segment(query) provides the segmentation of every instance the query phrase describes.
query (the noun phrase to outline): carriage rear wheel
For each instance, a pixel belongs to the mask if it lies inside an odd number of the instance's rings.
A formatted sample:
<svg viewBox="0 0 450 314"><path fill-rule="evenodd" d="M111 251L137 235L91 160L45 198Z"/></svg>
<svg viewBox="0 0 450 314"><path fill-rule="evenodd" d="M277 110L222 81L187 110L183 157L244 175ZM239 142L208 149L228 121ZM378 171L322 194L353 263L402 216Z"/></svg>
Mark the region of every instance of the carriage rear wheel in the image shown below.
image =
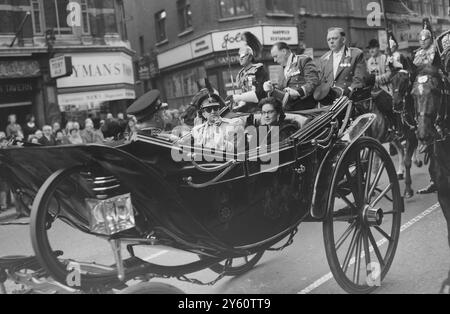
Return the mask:
<svg viewBox="0 0 450 314"><path fill-rule="evenodd" d="M392 264L399 240L401 224L401 216L404 206L394 165L386 150L378 141L368 138L360 138L346 154L338 167L332 180L328 202L328 213L323 225L323 230L327 259L334 277L339 285L346 291L350 293L370 293L376 290L384 279Z"/></svg>
<svg viewBox="0 0 450 314"><path fill-rule="evenodd" d="M252 269L253 269L255 265L259 262L263 255L265 251L262 251L255 254L243 257L231 259L228 259L220 263L214 265L210 267L211 270L218 274L224 273L225 276L239 276L246 273Z"/></svg>
<svg viewBox="0 0 450 314"><path fill-rule="evenodd" d="M100 255L111 256L109 247L105 239L96 239L83 233L89 231L89 223L87 217L87 212L67 211L76 202L85 197L92 197L91 193L83 183L83 176L84 168L80 167L57 171L51 175L43 185L36 196L31 213L31 238L34 251L40 264L55 280L72 288L91 289L98 287L105 288L109 285L117 283L117 267L100 265L114 265L114 260L104 260ZM60 256L53 254L57 250L62 252ZM78 262L81 260L88 260L88 262Z"/></svg>

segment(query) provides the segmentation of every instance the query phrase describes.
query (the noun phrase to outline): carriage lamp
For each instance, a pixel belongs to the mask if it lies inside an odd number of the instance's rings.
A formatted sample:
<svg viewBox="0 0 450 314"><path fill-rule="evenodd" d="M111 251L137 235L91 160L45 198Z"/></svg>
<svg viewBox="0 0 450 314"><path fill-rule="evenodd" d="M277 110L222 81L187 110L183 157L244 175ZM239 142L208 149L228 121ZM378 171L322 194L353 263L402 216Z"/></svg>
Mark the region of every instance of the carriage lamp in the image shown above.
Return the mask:
<svg viewBox="0 0 450 314"><path fill-rule="evenodd" d="M126 194L124 195L118 196L104 200L90 199L86 200L90 210L89 220L90 224L90 231L94 233L110 236L133 228L135 227L135 220L132 202L131 198L131 194Z"/></svg>

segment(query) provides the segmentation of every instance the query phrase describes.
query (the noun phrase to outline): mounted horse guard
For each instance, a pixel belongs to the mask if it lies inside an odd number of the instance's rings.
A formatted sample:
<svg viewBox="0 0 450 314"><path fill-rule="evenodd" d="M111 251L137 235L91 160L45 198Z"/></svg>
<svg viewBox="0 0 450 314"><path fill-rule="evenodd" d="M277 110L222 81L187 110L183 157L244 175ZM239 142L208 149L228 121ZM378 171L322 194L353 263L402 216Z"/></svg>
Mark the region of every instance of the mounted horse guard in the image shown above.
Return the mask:
<svg viewBox="0 0 450 314"><path fill-rule="evenodd" d="M10 148L0 151L0 161L13 174L11 180L19 187L30 192L34 198L31 216L32 245L39 265L55 281L78 291L99 292L119 291L136 292L141 286L147 291L181 292L175 288L150 282L153 278L175 278L195 284L214 284L226 276L238 276L252 269L267 250L282 250L292 244L301 224L307 222L322 222L326 256L332 272L339 285L348 293L371 293L380 286L392 265L400 236L401 216L405 209L394 166L388 154L378 141L362 136L376 119L374 114L364 114L354 119L354 103L343 95L327 108L286 113L286 122L297 126L297 131L281 142L272 133L258 133L258 114L230 113L224 102L220 113L240 120L246 131L244 148L224 151L196 145L190 133L176 137L173 132L148 129L142 130L130 141L100 145ZM192 256L190 262L166 265L145 259L146 251L160 248ZM209 283L203 283L188 276L210 267L219 277ZM83 252L84 245L95 248L95 254ZM139 286L129 285L133 279L142 282ZM255 131L252 141L246 134ZM104 254L112 249L112 255Z"/></svg>

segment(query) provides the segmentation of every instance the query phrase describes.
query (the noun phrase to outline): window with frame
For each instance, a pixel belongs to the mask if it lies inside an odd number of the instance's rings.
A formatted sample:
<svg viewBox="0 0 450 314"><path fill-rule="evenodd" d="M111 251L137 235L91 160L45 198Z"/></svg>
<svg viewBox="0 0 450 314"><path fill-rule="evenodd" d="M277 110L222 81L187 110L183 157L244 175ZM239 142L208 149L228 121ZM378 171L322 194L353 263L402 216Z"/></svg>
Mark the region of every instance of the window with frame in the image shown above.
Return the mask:
<svg viewBox="0 0 450 314"><path fill-rule="evenodd" d="M227 18L246 15L250 15L251 13L250 1L248 0L219 0L220 14L221 18Z"/></svg>
<svg viewBox="0 0 450 314"><path fill-rule="evenodd" d="M43 9L45 17L45 23L46 29L53 29L57 35L68 35L73 34L73 28L67 24L67 19L68 13L67 8L71 0L43 0Z"/></svg>
<svg viewBox="0 0 450 314"><path fill-rule="evenodd" d="M266 8L269 13L280 14L285 14L292 13L293 11L292 1L290 0L266 0Z"/></svg>
<svg viewBox="0 0 450 314"><path fill-rule="evenodd" d="M155 14L155 24L156 36L157 42L161 42L166 40L167 39L166 32L166 28L165 24L166 22L167 14L165 10L164 10Z"/></svg>
<svg viewBox="0 0 450 314"><path fill-rule="evenodd" d="M116 13L115 0L89 0L87 1L90 31L93 37L101 38L108 34L118 34L118 26Z"/></svg>
<svg viewBox="0 0 450 314"><path fill-rule="evenodd" d="M427 16L431 16L432 14L432 5L431 0L423 0L423 15Z"/></svg>
<svg viewBox="0 0 450 314"><path fill-rule="evenodd" d="M411 10L420 15L421 13L422 15L422 6L420 1L418 0L408 0L408 6Z"/></svg>
<svg viewBox="0 0 450 314"><path fill-rule="evenodd" d="M179 28L180 32L182 32L192 28L192 13L191 6L188 0L178 0L177 3L178 18L179 24Z"/></svg>
<svg viewBox="0 0 450 314"><path fill-rule="evenodd" d="M17 10L17 6L29 7L30 5L29 0L0 0L0 34L15 34L19 29L21 23L24 19L26 15L27 10ZM22 30L21 37L32 37L33 33L33 26L32 19L30 16L27 20Z"/></svg>

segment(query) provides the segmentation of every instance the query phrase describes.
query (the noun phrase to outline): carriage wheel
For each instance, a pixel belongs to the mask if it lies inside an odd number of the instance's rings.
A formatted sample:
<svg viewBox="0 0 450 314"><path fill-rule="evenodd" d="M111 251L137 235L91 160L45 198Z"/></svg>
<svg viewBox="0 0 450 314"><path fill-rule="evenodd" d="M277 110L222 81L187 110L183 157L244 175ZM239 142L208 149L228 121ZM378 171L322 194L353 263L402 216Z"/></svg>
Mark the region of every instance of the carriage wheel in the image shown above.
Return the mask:
<svg viewBox="0 0 450 314"><path fill-rule="evenodd" d="M265 251L262 251L255 254L243 257L231 259L228 259L222 262L217 264L210 267L211 270L218 274L224 273L225 276L239 276L253 269L255 265L259 262L263 255Z"/></svg>
<svg viewBox="0 0 450 314"><path fill-rule="evenodd" d="M175 294L185 294L183 291L171 285L163 283L151 282L147 282L143 283L140 283L120 291L120 294Z"/></svg>
<svg viewBox="0 0 450 314"><path fill-rule="evenodd" d="M386 150L375 140L361 137L344 157L342 163L336 171L331 186L328 202L328 213L323 225L323 231L327 258L332 272L339 285L346 291L350 293L371 293L381 285L392 264L399 240L401 221L401 214L403 207L403 200L401 196L395 168Z"/></svg>
<svg viewBox="0 0 450 314"><path fill-rule="evenodd" d="M90 289L96 287L105 287L109 284L117 282L117 271L115 267L103 267L99 265L113 265L115 261L104 256L112 256L107 240L95 238L91 235L86 235L83 230L89 231L89 223L85 217L86 213L77 215L76 212L71 215L61 210L67 200L75 196L87 197L91 196L83 184L77 184L81 178L82 168L77 167L70 169L58 171L49 177L36 195L31 214L31 236L33 248L40 265L56 280L72 288ZM61 256L56 256L53 252L58 251L63 252ZM66 186L65 190L61 190L61 186ZM74 219L77 224L70 224Z"/></svg>

